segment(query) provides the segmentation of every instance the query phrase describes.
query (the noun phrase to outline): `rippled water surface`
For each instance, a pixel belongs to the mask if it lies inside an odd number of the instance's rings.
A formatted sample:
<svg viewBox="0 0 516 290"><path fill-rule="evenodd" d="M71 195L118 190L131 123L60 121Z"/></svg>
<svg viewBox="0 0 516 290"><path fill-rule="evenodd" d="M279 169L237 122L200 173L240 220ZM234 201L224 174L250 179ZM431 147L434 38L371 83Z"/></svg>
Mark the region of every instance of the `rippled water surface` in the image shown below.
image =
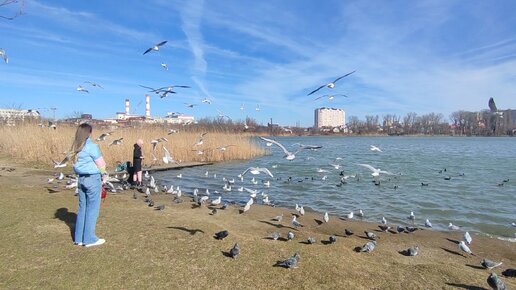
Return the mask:
<svg viewBox="0 0 516 290"><path fill-rule="evenodd" d="M207 188L216 196L222 195L223 200L240 202L247 201L249 194L235 190L241 186L265 191L278 206L292 207L297 203L321 212L327 211L331 214L342 215L363 209L366 220L378 221L384 216L391 223L410 224L407 217L412 210L416 216L416 224L423 224L427 217L437 229L445 229L449 222L462 226L467 230L512 238L516 237L516 229L510 225L516 218L516 138L434 137L277 137L276 139L288 148L297 148L293 144L297 142L309 145L320 145L324 147L316 151L303 151L297 154L295 160L289 161L282 158L283 152L276 146L268 147L269 155L248 161L233 162L155 173L155 178L162 183L181 187L184 192L191 193L194 188L199 188L201 194ZM264 174L254 176L248 173L242 183L236 176L250 166L268 167L272 172L275 178L267 178ZM395 177L382 174L380 186L375 185L370 171L356 163L365 163L377 168L399 174ZM237 180L230 193L222 191L223 177ZM346 175L358 174L359 179L349 177L348 182L339 188L341 170ZM384 152L374 152L369 149L371 144L381 148ZM261 180L271 180L271 186L265 189ZM256 186L250 183L253 176L260 182ZM340 169L333 168L329 163L342 165ZM180 179L175 176L180 173L184 176ZM318 168L329 172L317 172ZM292 182L287 182L288 177L292 177ZM204 177L207 170L210 177ZM428 187L420 184L428 182ZM214 194L215 189L221 194ZM326 175L326 180L321 179Z"/></svg>

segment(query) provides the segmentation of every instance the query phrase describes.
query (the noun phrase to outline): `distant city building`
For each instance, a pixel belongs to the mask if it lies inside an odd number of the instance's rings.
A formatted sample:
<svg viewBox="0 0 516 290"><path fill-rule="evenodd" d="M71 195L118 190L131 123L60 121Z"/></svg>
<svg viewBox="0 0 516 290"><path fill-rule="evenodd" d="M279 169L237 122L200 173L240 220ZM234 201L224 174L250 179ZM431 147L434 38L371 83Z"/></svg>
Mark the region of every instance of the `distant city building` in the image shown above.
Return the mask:
<svg viewBox="0 0 516 290"><path fill-rule="evenodd" d="M345 111L341 109L333 108L328 108L322 107L324 108L319 108L315 110L314 126L315 128L332 127L345 127Z"/></svg>
<svg viewBox="0 0 516 290"><path fill-rule="evenodd" d="M194 123L194 117L192 116L187 115L183 114L170 114L163 118L154 118L155 122L157 123L176 124L189 124Z"/></svg>
<svg viewBox="0 0 516 290"><path fill-rule="evenodd" d="M80 118L84 120L91 120L93 119L92 114L81 114L81 117Z"/></svg>
<svg viewBox="0 0 516 290"><path fill-rule="evenodd" d="M7 109L0 109L0 122L5 124L12 125L17 121L23 121L29 119L38 119L41 117L39 112L35 110L27 110Z"/></svg>

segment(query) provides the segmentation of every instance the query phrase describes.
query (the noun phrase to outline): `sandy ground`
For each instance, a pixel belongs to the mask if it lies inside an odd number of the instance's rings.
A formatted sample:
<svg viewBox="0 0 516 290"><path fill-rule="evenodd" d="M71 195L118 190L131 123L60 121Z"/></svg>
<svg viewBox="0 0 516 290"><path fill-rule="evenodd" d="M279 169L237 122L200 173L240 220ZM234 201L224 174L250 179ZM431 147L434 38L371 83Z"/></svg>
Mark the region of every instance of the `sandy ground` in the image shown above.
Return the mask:
<svg viewBox="0 0 516 290"><path fill-rule="evenodd" d="M318 224L323 215L309 212L298 220L306 226L298 229L291 228L290 219L293 209L254 206L246 214L239 214L239 207L232 206L213 215L208 207L195 207L187 197L182 204L173 204L171 195L154 196L155 205L166 204L164 211L156 211L145 204L141 194L135 201L132 190L109 196L102 205L96 233L107 240L106 244L95 248L86 248L72 245L71 232L74 226L77 201L71 190L51 194L45 189L47 179L53 171L20 164L0 156L0 288L8 289L21 288L83 289L88 288L164 288L269 289L273 288L328 289L489 289L486 279L491 271L480 268L481 258L503 261L503 266L494 270L498 275L507 268L516 268L516 244L474 235L471 247L476 256L464 256L455 242L462 239L462 233L420 230L410 234L398 234L375 232L380 236L377 247L372 253L356 253L353 248L365 244L364 230L377 231L377 224L343 220L331 215L329 223ZM277 261L284 259L299 251L301 257L299 267L291 270L273 266ZM296 234L294 241L274 240L266 238L277 230L284 238L289 230ZM236 259L226 257L223 253L229 250L236 241L241 245L241 255ZM398 252L414 245L419 245L421 253L415 257L406 257ZM228 229L229 237L221 241L214 239L213 233ZM502 277L509 289L516 289L516 278ZM285 217L283 223L274 222L270 218L283 213ZM337 242L333 244L324 243L332 233L337 235ZM315 237L318 242L312 246L303 242L310 236ZM355 236L343 237L344 228L353 229ZM12 167L16 169L11 172L5 170Z"/></svg>

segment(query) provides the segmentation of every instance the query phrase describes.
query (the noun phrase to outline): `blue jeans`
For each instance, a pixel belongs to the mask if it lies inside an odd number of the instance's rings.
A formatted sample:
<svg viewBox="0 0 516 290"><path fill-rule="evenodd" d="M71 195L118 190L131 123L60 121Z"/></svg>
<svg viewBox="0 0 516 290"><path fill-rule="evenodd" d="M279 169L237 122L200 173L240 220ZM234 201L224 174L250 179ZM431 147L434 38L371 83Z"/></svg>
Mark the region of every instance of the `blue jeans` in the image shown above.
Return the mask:
<svg viewBox="0 0 516 290"><path fill-rule="evenodd" d="M74 242L76 243L91 244L97 242L99 238L95 234L96 223L99 213L101 198L101 175L98 174L91 175L79 176L78 187L78 194L79 204L75 228Z"/></svg>

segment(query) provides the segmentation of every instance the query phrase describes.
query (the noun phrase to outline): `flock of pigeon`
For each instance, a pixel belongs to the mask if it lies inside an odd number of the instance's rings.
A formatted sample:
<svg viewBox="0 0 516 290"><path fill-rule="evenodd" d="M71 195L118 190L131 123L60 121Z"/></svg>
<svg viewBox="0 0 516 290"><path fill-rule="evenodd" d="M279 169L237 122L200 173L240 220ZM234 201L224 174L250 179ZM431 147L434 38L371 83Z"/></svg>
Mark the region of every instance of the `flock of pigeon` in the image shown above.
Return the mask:
<svg viewBox="0 0 516 290"><path fill-rule="evenodd" d="M249 167L234 178L230 179L222 177L224 184L221 191L232 191L235 186L239 192L245 192L249 193L249 198L240 211L242 215L250 209L260 198L263 205L276 206L263 191L252 189L245 187L244 178L250 175L254 177L249 181L253 184L259 183L254 176L263 175L273 178L274 174L266 167ZM146 172L144 176L147 181L147 186L137 190L145 195L145 203L156 210L165 210L165 204L156 205L152 198L154 194L162 192L173 195L172 204L183 203L183 192L179 186L167 185L159 186L153 176ZM192 202L198 206L209 205L211 209L211 215L216 215L218 211L227 209L230 203L222 201L222 194L216 190L212 192L206 188L203 194L196 187L191 194ZM284 153L283 158L290 161L296 158L296 154L303 150L317 150L322 146L297 144L298 148L295 152L292 152L279 142L271 138L259 137L268 146L277 145ZM413 226L391 226L383 216L378 227L381 232L394 234L415 232L421 228ZM110 192L124 191L132 187L126 180L128 175L123 174L120 179L118 175L109 178L105 185ZM364 238L371 240L361 246L355 248L356 252L368 253L373 252L378 245L379 236L373 231L364 231ZM463 235L463 241L458 242L458 249L467 255L475 255L470 248L473 239L467 230ZM303 224L299 219L305 215L305 207L295 204L296 213L292 215L290 223L297 230L303 228ZM298 267L300 258L299 252L286 259L279 261L274 265L291 269ZM356 164L371 170L371 176L376 180L381 174L392 175L396 174L372 166L368 164ZM488 283L495 289L503 289L504 282L494 273L490 273ZM482 259L480 265L484 268L491 270L502 265L502 262L494 261L487 259ZM233 247L223 254L229 257L236 258L241 252L241 244L235 243ZM407 256L417 256L420 252L420 246L416 245L399 252ZM227 229L222 231L215 233L214 237L221 240L229 236ZM516 269L507 269L502 274L508 277L516 277ZM77 179L70 179L67 183L67 188L73 188L77 186ZM333 234L324 243L332 244L337 242L337 235ZM203 144L206 133L202 133L194 146L199 146ZM280 240L282 235L278 232L273 232L269 238L273 240ZM447 226L450 231L460 231L461 227L451 223ZM285 241L296 239L294 231L288 231ZM326 211L322 217L321 224L329 222L330 216ZM415 224L416 217L413 211L405 218ZM353 211L340 218L347 220L356 218ZM151 141L152 145L168 141L165 137ZM315 237L310 237L302 243L309 244L317 243ZM353 230L344 229L343 236L354 236ZM272 220L279 223L283 222L283 214L272 218ZM430 220L426 219L424 224L425 228L433 228ZM383 152L379 147L371 145L370 151ZM356 217L364 218L364 211L358 210ZM112 132L101 134L98 140L109 136ZM56 163L56 168L66 166L66 162ZM133 194L133 199L138 199L139 194L136 190ZM270 181L262 181L264 187L270 186ZM55 179L62 180L65 176L61 173ZM203 178L210 178L210 174L207 170ZM184 176L180 173L176 178L180 179ZM343 176L341 182L345 182L346 176ZM334 168L339 169L339 165L335 164ZM212 174L213 178L217 178L217 174ZM516 227L516 223L512 223L511 227Z"/></svg>

